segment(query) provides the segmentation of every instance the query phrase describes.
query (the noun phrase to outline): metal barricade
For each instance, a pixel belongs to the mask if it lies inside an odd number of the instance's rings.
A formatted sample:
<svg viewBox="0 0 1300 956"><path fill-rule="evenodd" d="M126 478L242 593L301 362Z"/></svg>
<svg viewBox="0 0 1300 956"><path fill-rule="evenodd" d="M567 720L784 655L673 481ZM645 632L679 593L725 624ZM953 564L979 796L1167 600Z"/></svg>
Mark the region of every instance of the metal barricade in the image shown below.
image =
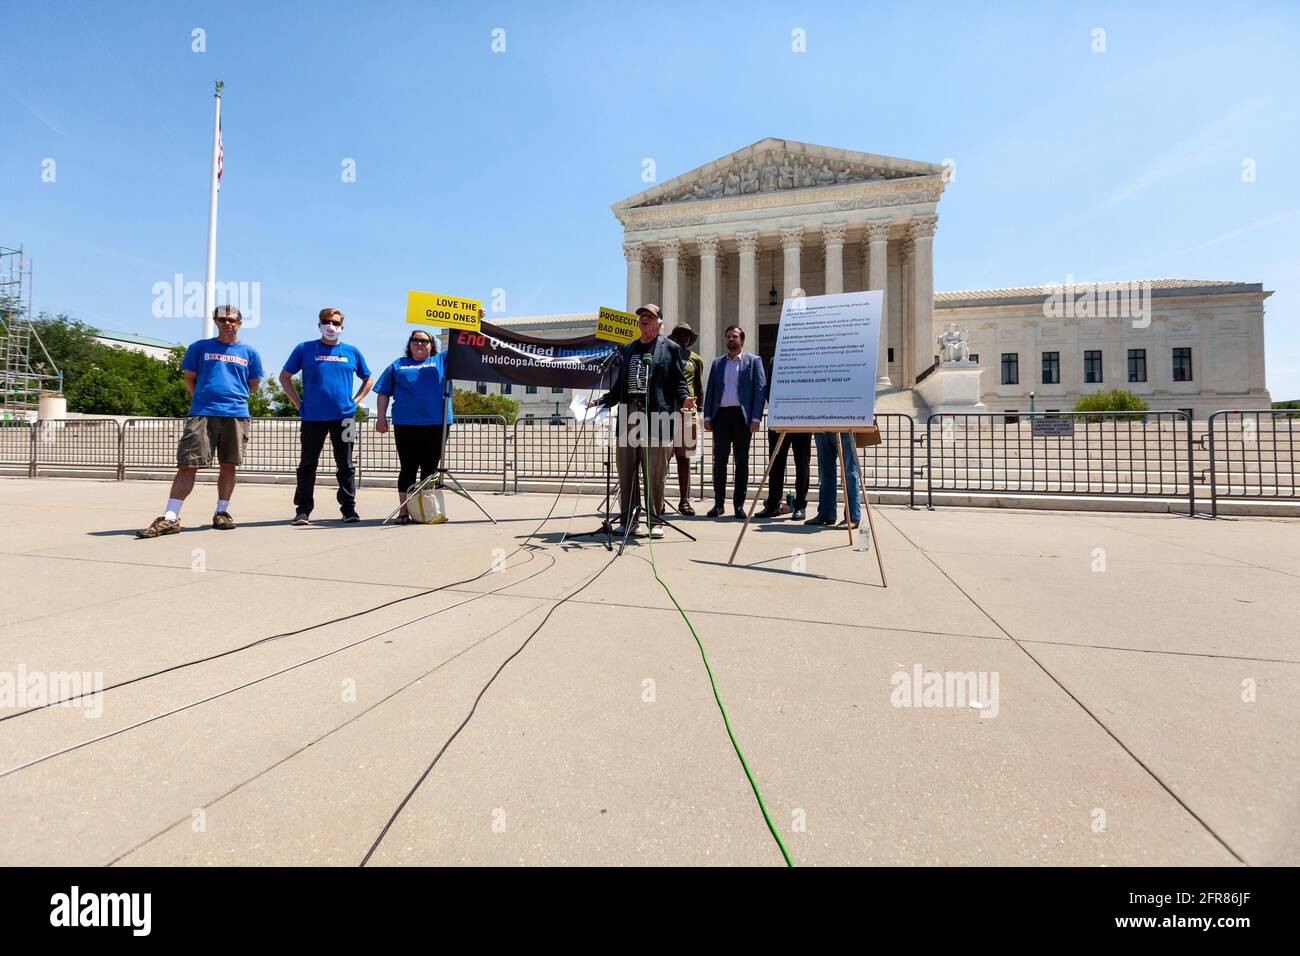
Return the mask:
<svg viewBox="0 0 1300 956"><path fill-rule="evenodd" d="M1145 412L1069 412L1038 416L1039 421L1055 419L1073 423L1058 434L1035 436L1033 422L993 413L969 413L929 416L926 428L927 507L933 508L933 491L1149 497L1187 497L1190 516L1195 514L1195 479L1192 462L1192 422L1182 411L1149 411Z"/></svg>
<svg viewBox="0 0 1300 956"><path fill-rule="evenodd" d="M121 427L115 419L88 419L45 419L35 422L31 431L32 457L31 475L36 478L43 466L56 466L60 469L90 472L111 471L115 478L121 478Z"/></svg>
<svg viewBox="0 0 1300 956"><path fill-rule="evenodd" d="M506 419L499 415L455 416L449 430L445 431L442 466L457 476L500 477L502 493L506 491L508 454ZM394 426L390 423L388 431L382 434L376 431L373 419L360 423L360 444L361 462L367 475L379 474L396 478L400 469L394 435Z"/></svg>
<svg viewBox="0 0 1300 956"><path fill-rule="evenodd" d="M0 465L20 465L27 469L27 477L35 477L35 465L32 423L26 419L6 418L0 420Z"/></svg>
<svg viewBox="0 0 1300 956"><path fill-rule="evenodd" d="M1300 486L1297 471L1300 460L1300 410L1288 409L1267 410L1223 410L1213 413L1208 420L1209 462L1211 516L1217 519L1218 499L1297 499Z"/></svg>

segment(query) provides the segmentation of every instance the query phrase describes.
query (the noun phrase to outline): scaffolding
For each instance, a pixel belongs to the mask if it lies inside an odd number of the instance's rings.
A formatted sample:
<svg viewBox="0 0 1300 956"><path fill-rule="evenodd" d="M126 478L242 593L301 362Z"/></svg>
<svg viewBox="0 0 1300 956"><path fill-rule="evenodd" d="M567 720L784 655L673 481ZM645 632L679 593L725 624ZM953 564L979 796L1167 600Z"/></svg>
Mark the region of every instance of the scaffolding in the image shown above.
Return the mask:
<svg viewBox="0 0 1300 956"><path fill-rule="evenodd" d="M40 396L47 392L61 393L62 378L32 322L31 307L31 266L22 249L13 249L0 246L0 418L29 417L29 413L38 409Z"/></svg>

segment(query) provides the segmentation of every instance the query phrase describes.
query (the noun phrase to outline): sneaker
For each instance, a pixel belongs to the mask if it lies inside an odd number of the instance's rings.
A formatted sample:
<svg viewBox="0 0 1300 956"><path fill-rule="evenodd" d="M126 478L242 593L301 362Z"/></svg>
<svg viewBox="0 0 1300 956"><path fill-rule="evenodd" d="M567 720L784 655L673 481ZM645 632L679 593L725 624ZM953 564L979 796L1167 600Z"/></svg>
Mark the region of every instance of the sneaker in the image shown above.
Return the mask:
<svg viewBox="0 0 1300 956"><path fill-rule="evenodd" d="M724 510L722 505L716 505L707 512L707 516L716 518L722 516Z"/></svg>
<svg viewBox="0 0 1300 956"><path fill-rule="evenodd" d="M146 528L138 530L135 534L137 538L145 539L179 533L181 529L178 520L167 520L165 516L159 516Z"/></svg>
<svg viewBox="0 0 1300 956"><path fill-rule="evenodd" d="M804 521L806 518L806 512L802 509L797 509L792 512L790 520L795 521Z"/></svg>
<svg viewBox="0 0 1300 956"><path fill-rule="evenodd" d="M236 528L236 524L228 512L219 512L213 515L212 524L212 528L218 530L232 530Z"/></svg>
<svg viewBox="0 0 1300 956"><path fill-rule="evenodd" d="M660 525L655 525L650 527L648 534L649 537L653 539L661 539L665 537L665 533L664 528Z"/></svg>
<svg viewBox="0 0 1300 956"><path fill-rule="evenodd" d="M342 519L344 523L356 523L360 521L360 515L354 510L342 513Z"/></svg>
<svg viewBox="0 0 1300 956"><path fill-rule="evenodd" d="M305 526L310 525L310 522L308 514L302 512L298 512L293 519L291 523L294 526Z"/></svg>

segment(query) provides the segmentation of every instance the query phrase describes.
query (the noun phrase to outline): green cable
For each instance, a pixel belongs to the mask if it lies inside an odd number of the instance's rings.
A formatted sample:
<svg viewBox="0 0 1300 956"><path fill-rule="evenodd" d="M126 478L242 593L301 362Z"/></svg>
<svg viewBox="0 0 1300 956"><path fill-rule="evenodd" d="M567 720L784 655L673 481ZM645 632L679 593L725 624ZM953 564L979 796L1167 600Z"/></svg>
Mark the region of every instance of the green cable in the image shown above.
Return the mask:
<svg viewBox="0 0 1300 956"><path fill-rule="evenodd" d="M650 533L650 488L647 450L643 449L642 459L643 467L643 484L645 495L645 512L647 524L647 542L652 570L655 578L668 595L686 623L697 645L709 678L715 700L721 713L730 741L739 759L771 835L777 844L788 867L795 867L786 848L768 812L758 787L733 732L725 707L720 697L714 676L703 645L691 620L657 570L653 550L653 537Z"/></svg>

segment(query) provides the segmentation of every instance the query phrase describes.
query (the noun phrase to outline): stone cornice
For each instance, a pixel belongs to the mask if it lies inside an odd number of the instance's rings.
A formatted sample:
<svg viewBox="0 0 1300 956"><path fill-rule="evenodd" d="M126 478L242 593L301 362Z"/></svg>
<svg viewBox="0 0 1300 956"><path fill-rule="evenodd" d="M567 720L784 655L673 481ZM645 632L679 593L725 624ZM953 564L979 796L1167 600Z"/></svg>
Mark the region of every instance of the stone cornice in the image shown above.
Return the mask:
<svg viewBox="0 0 1300 956"><path fill-rule="evenodd" d="M933 204L938 201L944 186L940 175L899 180L826 186L729 197L713 200L616 210L617 215L628 232L660 228L678 228L725 220L741 213L770 210L789 210L791 214L811 215L882 209L901 206ZM802 209L798 207L819 205L822 209Z"/></svg>

